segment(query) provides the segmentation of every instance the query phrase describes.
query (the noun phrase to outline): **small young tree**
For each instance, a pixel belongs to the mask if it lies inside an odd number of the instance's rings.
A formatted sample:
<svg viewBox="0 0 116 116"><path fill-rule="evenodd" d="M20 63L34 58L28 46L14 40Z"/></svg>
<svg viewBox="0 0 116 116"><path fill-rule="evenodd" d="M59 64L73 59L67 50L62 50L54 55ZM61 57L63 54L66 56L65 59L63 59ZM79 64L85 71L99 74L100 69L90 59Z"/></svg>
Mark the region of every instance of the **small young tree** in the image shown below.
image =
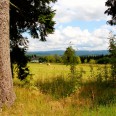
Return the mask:
<svg viewBox="0 0 116 116"><path fill-rule="evenodd" d="M92 59L90 59L89 63L91 64L95 64L96 62L96 60Z"/></svg>
<svg viewBox="0 0 116 116"><path fill-rule="evenodd" d="M84 61L84 63L87 63L88 62L86 58Z"/></svg>
<svg viewBox="0 0 116 116"><path fill-rule="evenodd" d="M110 63L111 61L111 75L113 79L113 81L116 80L116 36L111 34L110 38L109 39L109 51L111 56L110 61L111 59Z"/></svg>
<svg viewBox="0 0 116 116"><path fill-rule="evenodd" d="M81 59L78 55L77 58L77 64L81 64Z"/></svg>
<svg viewBox="0 0 116 116"><path fill-rule="evenodd" d="M75 51L72 47L73 46L69 46L64 53L63 57L63 61L65 65L70 65L70 68L71 74L75 74L76 70L77 59Z"/></svg>
<svg viewBox="0 0 116 116"><path fill-rule="evenodd" d="M111 72L113 80L116 80L116 36L112 35L111 36L109 39L109 45L110 43L109 47L109 51L111 55L111 70L112 74ZM110 20L107 22L111 25L116 25L116 0L107 0L105 3L106 6L108 7L106 11L105 10L105 14L110 15L111 15L111 20Z"/></svg>

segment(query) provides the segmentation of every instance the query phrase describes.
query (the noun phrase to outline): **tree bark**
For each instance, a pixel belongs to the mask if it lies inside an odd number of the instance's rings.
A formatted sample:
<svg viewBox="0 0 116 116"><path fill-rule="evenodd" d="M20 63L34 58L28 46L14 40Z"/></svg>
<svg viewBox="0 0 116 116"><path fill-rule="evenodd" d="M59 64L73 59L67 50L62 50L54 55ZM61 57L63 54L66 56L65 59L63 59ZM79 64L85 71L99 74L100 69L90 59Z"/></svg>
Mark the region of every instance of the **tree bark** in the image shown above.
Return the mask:
<svg viewBox="0 0 116 116"><path fill-rule="evenodd" d="M13 103L15 99L15 95L13 89L13 84L11 71L10 56L10 48L9 31L9 0L0 0L0 109L3 105L10 106L13 104Z"/></svg>

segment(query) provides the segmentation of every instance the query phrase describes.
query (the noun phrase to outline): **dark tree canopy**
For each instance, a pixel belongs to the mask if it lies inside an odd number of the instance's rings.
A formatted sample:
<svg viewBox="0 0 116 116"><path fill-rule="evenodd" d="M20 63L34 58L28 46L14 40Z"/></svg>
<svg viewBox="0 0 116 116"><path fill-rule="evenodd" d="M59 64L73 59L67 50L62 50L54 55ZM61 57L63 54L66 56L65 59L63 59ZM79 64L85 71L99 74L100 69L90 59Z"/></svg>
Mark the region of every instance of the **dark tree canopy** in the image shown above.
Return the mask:
<svg viewBox="0 0 116 116"><path fill-rule="evenodd" d="M30 33L32 37L36 38L40 38L40 40L45 41L45 36L47 36L47 34L52 33L54 30L54 26L55 22L53 20L54 14L55 16L55 11L53 10L52 9L49 5L51 2L55 2L57 0L9 0L11 1L10 10L10 38L12 41L16 41L15 43L14 42L10 44L15 44L16 44L18 39L19 41L18 40L19 43L17 44L21 44L21 41L24 45L25 43L25 41L22 41L23 37L22 37L21 33L26 32L26 31ZM39 31L39 35L38 33Z"/></svg>
<svg viewBox="0 0 116 116"><path fill-rule="evenodd" d="M55 23L53 20L55 14L55 10L52 10L51 6L50 8L50 3L54 3L57 1L55 0L10 0L10 37L11 55L11 62L17 64L19 69L19 74L17 75L25 75L18 78L24 79L25 78L27 73L25 73L24 69L28 69L27 65L27 59L25 55L25 52L28 45L28 38L24 38L22 35L22 33L26 32L30 34L33 38L38 38L42 41L46 41L46 36L54 32L54 27ZM22 61L18 59L20 58L16 56L20 55L19 54L20 52L21 57L24 59L26 59ZM23 49L21 48L22 46L23 48ZM23 72L22 70L23 68Z"/></svg>
<svg viewBox="0 0 116 116"><path fill-rule="evenodd" d="M12 64L11 62L12 66L11 64L13 70L13 64L17 64L18 68L17 66L18 70L17 72L18 74L17 75L20 80L22 80L26 78L30 73L28 68L27 63L29 60L27 56L25 55L25 51L26 52L24 48L15 47L15 50L13 47L11 54L11 60ZM13 72L12 73L13 75Z"/></svg>
<svg viewBox="0 0 116 116"><path fill-rule="evenodd" d="M116 25L116 0L106 0L108 1L104 4L109 8L105 11L105 14L113 16L112 17L112 19L107 22L111 25Z"/></svg>

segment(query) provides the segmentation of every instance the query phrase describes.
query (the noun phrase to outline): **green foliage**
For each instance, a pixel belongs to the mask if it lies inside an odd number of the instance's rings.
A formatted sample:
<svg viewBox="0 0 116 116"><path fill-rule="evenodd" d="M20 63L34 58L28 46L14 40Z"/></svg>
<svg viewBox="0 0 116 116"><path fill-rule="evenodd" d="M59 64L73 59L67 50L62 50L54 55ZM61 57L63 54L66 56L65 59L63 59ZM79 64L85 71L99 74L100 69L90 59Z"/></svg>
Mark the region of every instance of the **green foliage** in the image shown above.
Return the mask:
<svg viewBox="0 0 116 116"><path fill-rule="evenodd" d="M41 92L46 93L52 95L54 98L59 99L64 98L70 96L70 94L71 94L77 90L77 86L79 87L79 84L77 85L76 80L72 79L71 78L67 80L61 75L62 76L59 76L53 79L52 81L46 80L43 82L38 80L36 85L40 91L43 91Z"/></svg>
<svg viewBox="0 0 116 116"><path fill-rule="evenodd" d="M28 31L31 35L31 36L35 38L39 38L39 34L41 36L40 40L45 41L46 39L47 34L52 33L54 30L54 26L55 22L53 20L55 13L55 12L49 5L50 3L55 2L57 1L55 0L34 0L36 1L30 0L19 0L21 1L10 0L11 4L10 5L10 38L13 43L11 44L15 44L20 43L22 45L24 45L25 44L24 39L25 39L22 35L23 32L27 32ZM16 6L15 8L12 4L14 4ZM37 32L38 30L39 32L39 33Z"/></svg>
<svg viewBox="0 0 116 116"><path fill-rule="evenodd" d="M109 64L110 62L110 58L108 57L104 57L97 60L98 65L99 64Z"/></svg>
<svg viewBox="0 0 116 116"><path fill-rule="evenodd" d="M114 88L115 86L116 85L111 82L107 83L109 82L99 82L101 83L94 81L96 82L91 82L85 83L83 84L81 89L80 90L79 97L81 97L81 98L89 101L90 102L89 107L93 108L96 107L97 107L101 105L105 106L108 105L108 106L114 104L114 103L116 99L115 90Z"/></svg>
<svg viewBox="0 0 116 116"><path fill-rule="evenodd" d="M58 63L62 63L63 61L62 62L62 57L56 54L54 56L55 58L55 62Z"/></svg>
<svg viewBox="0 0 116 116"><path fill-rule="evenodd" d="M96 60L97 63L102 64L110 63L110 58L109 60L110 56L109 54L107 55L96 55L84 56L80 56L82 63L87 63L91 60L90 59Z"/></svg>
<svg viewBox="0 0 116 116"><path fill-rule="evenodd" d="M109 39L109 44L110 42L109 49L110 54L114 56L115 58L116 56L116 36L115 35L111 35L111 37Z"/></svg>
<svg viewBox="0 0 116 116"><path fill-rule="evenodd" d="M90 59L89 63L91 64L95 64L97 62L93 59Z"/></svg>
<svg viewBox="0 0 116 116"><path fill-rule="evenodd" d="M63 57L63 61L65 65L76 65L77 64L76 53L75 55L75 51L71 46L69 47L68 47L64 53Z"/></svg>
<svg viewBox="0 0 116 116"><path fill-rule="evenodd" d="M115 80L116 80L116 39L115 34L114 36L111 32L111 35L109 39L109 45L110 43L109 47L109 51L111 56L111 67L112 71L111 69L112 76L112 79ZM105 5L109 8L104 12L107 14L112 16L112 19L107 22L111 25L116 25L116 0L107 0L106 4Z"/></svg>
<svg viewBox="0 0 116 116"><path fill-rule="evenodd" d="M84 63L87 63L88 62L86 58L84 61Z"/></svg>
<svg viewBox="0 0 116 116"><path fill-rule="evenodd" d="M76 72L77 56L76 58L76 54L75 51L71 46L69 47L68 47L64 53L63 57L63 61L65 65L70 65L70 70L73 78Z"/></svg>
<svg viewBox="0 0 116 116"><path fill-rule="evenodd" d="M26 64L27 64L27 60L28 61L25 55L26 50L28 45L29 40L21 35L26 32L26 33L30 34L33 38L38 38L43 41L46 41L46 36L51 33L53 33L54 29L55 22L53 20L55 13L55 11L48 5L52 2L56 2L56 0L10 0L10 37L11 56L11 61L13 65L14 62L18 64L17 65L19 69L18 76L21 80L25 79L28 74L29 74L29 70ZM13 53L13 58L12 56ZM21 55L23 56L18 56ZM12 69L13 71L13 66ZM22 49L23 47L23 51ZM14 57L15 55L15 59ZM22 59L19 59L20 58Z"/></svg>
<svg viewBox="0 0 116 116"><path fill-rule="evenodd" d="M77 64L81 64L81 59L78 55L77 58Z"/></svg>
<svg viewBox="0 0 116 116"><path fill-rule="evenodd" d="M115 80L116 80L116 36L115 35L111 35L111 37L109 39L109 50L111 58L110 57L111 65L111 69L112 79Z"/></svg>
<svg viewBox="0 0 116 116"><path fill-rule="evenodd" d="M40 56L36 55L36 58L35 55L32 55L28 56L28 57L30 61L37 60L39 61L39 63L49 62L52 63L62 63L63 61L62 60L62 56L60 56L56 54L54 55Z"/></svg>
<svg viewBox="0 0 116 116"><path fill-rule="evenodd" d="M101 67L97 66L97 75L96 75L97 81L98 83L101 83L103 81L103 74L105 72L107 73L106 71L108 71L108 70L106 70L107 69L107 67L104 68L105 69L103 73L103 70L101 69ZM106 80L106 75L104 77L105 78L105 81L108 81Z"/></svg>
<svg viewBox="0 0 116 116"><path fill-rule="evenodd" d="M105 12L105 14L113 16L112 17L112 19L107 22L111 25L116 25L116 0L107 0L105 4L108 8Z"/></svg>
<svg viewBox="0 0 116 116"><path fill-rule="evenodd" d="M95 75L95 73L93 65L89 65L90 67L90 78L94 79Z"/></svg>
<svg viewBox="0 0 116 116"><path fill-rule="evenodd" d="M17 78L21 79L22 81L24 79L30 74L29 69L27 65L28 61L28 59L25 55L25 49L22 48L22 49L18 47L14 47L13 49L12 47L11 54L11 61L12 65L11 63L12 67L12 71L13 73L11 74L17 73ZM13 72L16 70L13 70L13 67L14 65L17 66L18 70L17 68L17 72Z"/></svg>
<svg viewBox="0 0 116 116"><path fill-rule="evenodd" d="M112 79L115 80L116 80L116 38L114 34L113 36L111 32L111 35L109 39L109 45L110 43L109 47L109 51L111 56L111 67ZM106 5L108 8L105 12L107 14L112 16L112 19L107 22L111 25L116 25L116 1L114 0L107 0Z"/></svg>
<svg viewBox="0 0 116 116"><path fill-rule="evenodd" d="M110 72L108 66L106 64L104 67L104 75L105 81L108 81Z"/></svg>
<svg viewBox="0 0 116 116"><path fill-rule="evenodd" d="M46 56L45 58L48 63L50 62L51 63L56 62L56 60L54 56L52 55L48 55L50 56Z"/></svg>

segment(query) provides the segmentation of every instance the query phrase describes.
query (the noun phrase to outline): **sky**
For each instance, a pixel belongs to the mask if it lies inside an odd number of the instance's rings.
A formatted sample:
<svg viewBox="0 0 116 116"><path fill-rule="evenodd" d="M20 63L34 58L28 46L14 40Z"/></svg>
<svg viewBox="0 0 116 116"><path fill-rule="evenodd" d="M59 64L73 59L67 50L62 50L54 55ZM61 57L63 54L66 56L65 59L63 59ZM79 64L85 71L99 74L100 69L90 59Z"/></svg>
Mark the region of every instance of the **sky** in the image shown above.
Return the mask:
<svg viewBox="0 0 116 116"><path fill-rule="evenodd" d="M115 26L111 26L106 23L109 18L110 20L110 17L105 14L104 13L107 8L105 5L106 0L58 0L55 4L51 4L52 7L55 11L56 9L56 14L54 18L54 19L56 22L55 28L55 32L53 34L49 34L46 42L42 42L37 39L34 39L27 35L29 39L29 46L28 50L31 51L40 51L59 50L66 50L67 47L71 45L75 50L107 50L108 48L108 42L109 32L112 31L116 31L116 27Z"/></svg>

